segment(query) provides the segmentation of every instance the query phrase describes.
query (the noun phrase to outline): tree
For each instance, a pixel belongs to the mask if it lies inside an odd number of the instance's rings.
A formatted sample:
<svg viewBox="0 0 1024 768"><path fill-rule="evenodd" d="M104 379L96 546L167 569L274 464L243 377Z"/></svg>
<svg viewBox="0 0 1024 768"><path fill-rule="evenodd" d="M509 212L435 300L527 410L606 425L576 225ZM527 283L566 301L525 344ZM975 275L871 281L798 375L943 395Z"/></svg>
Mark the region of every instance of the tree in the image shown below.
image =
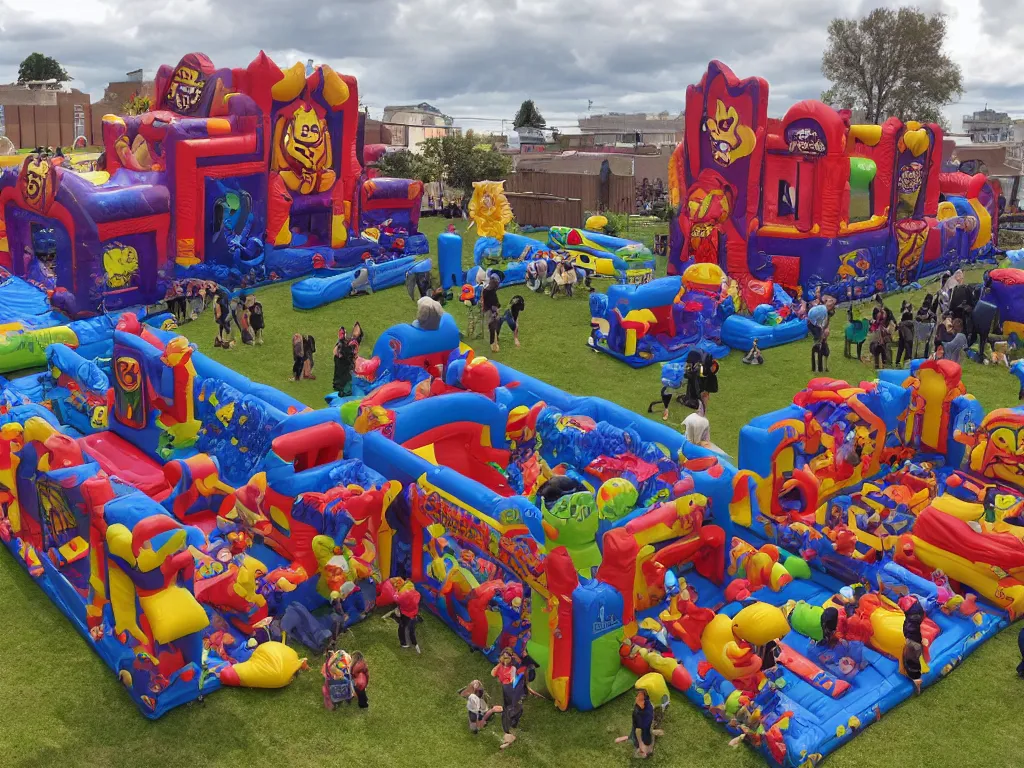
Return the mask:
<svg viewBox="0 0 1024 768"><path fill-rule="evenodd" d="M57 60L38 52L34 52L24 59L19 66L17 83L22 84L32 81L55 80L59 83L67 82L72 79L65 69L61 66Z"/></svg>
<svg viewBox="0 0 1024 768"><path fill-rule="evenodd" d="M822 100L838 107L865 110L867 124L880 123L890 116L923 122L937 122L941 117L941 109L963 93L963 79L961 69L943 50L947 27L946 17L941 14L925 14L913 6L897 9L877 8L861 19L833 19L828 28L828 43L822 59L822 73L833 85L822 94Z"/></svg>
<svg viewBox="0 0 1024 768"><path fill-rule="evenodd" d="M394 178L417 179L423 181L429 181L430 179L423 178L425 174L422 159L417 155L407 150L403 149L397 151L384 154L376 161L376 166L381 175Z"/></svg>
<svg viewBox="0 0 1024 768"><path fill-rule="evenodd" d="M522 127L528 127L542 129L546 126L546 122L532 99L523 101L513 120L513 127L517 130Z"/></svg>
<svg viewBox="0 0 1024 768"><path fill-rule="evenodd" d="M481 143L471 130L463 135L448 135L443 137L426 139L422 144L422 161L429 181L441 181L448 186L470 193L474 181L503 179L511 172L512 164L510 158Z"/></svg>

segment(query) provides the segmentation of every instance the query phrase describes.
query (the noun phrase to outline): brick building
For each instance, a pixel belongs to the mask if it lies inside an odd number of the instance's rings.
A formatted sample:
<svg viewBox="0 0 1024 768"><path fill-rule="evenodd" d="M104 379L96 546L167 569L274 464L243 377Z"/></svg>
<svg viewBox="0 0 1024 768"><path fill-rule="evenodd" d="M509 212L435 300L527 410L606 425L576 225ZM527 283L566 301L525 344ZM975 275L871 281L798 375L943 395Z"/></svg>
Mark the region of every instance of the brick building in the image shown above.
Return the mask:
<svg viewBox="0 0 1024 768"><path fill-rule="evenodd" d="M84 136L87 145L93 143L92 107L90 95L74 89L62 90L53 82L0 85L0 135L6 135L17 148L32 148L38 146L71 147L79 136Z"/></svg>

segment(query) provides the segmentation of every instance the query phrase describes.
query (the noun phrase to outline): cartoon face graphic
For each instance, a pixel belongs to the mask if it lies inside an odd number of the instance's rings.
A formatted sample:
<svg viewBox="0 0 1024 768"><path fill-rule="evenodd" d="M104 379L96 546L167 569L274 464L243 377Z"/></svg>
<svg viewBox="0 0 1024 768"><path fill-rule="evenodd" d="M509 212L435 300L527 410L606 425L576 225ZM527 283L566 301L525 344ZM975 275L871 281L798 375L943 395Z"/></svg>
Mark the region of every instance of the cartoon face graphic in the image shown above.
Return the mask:
<svg viewBox="0 0 1024 768"><path fill-rule="evenodd" d="M300 105L285 124L279 123L278 163L282 178L289 189L305 194L328 191L336 180L336 173L331 169L332 155L329 132L325 121L319 118L315 110L307 105Z"/></svg>
<svg viewBox="0 0 1024 768"><path fill-rule="evenodd" d="M46 213L56 196L58 180L55 167L46 159L40 156L30 156L24 163L19 181L22 195L27 205L42 213Z"/></svg>
<svg viewBox="0 0 1024 768"><path fill-rule="evenodd" d="M138 273L139 263L137 250L133 247L115 243L105 250L103 256L103 263L105 274L105 280L107 287L114 289L124 288L130 284L134 276Z"/></svg>
<svg viewBox="0 0 1024 768"><path fill-rule="evenodd" d="M1024 488L1024 416L1015 409L999 409L990 413L983 421L978 435L979 440L971 455L971 463L972 469L979 472L985 477L995 479L1017 488Z"/></svg>
<svg viewBox="0 0 1024 768"><path fill-rule="evenodd" d="M711 145L713 160L722 167L729 167L732 163L750 155L755 147L756 139L754 132L749 126L741 124L737 110L734 106L727 106L720 98L717 102L714 118L707 118L706 127Z"/></svg>
<svg viewBox="0 0 1024 768"><path fill-rule="evenodd" d="M202 73L198 70L184 65L180 65L175 71L168 88L166 100L179 114L191 114L199 104L202 98L205 84Z"/></svg>

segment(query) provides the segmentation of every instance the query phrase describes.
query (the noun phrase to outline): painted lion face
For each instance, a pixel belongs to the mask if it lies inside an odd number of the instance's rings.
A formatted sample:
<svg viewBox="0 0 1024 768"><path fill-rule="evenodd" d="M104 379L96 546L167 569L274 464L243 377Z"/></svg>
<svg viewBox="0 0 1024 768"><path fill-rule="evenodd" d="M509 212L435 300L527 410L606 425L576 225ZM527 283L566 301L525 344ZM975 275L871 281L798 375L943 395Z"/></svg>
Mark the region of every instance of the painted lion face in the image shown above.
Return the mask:
<svg viewBox="0 0 1024 768"><path fill-rule="evenodd" d="M326 124L318 118L314 110L303 105L296 110L289 125L284 138L284 150L289 159L300 168L310 170L321 170L326 164L327 154L326 149L328 134Z"/></svg>
<svg viewBox="0 0 1024 768"><path fill-rule="evenodd" d="M711 144L713 160L722 167L728 167L734 162L750 155L755 147L756 139L754 132L748 126L741 124L737 110L734 106L727 106L722 100L718 100L714 117L705 122Z"/></svg>

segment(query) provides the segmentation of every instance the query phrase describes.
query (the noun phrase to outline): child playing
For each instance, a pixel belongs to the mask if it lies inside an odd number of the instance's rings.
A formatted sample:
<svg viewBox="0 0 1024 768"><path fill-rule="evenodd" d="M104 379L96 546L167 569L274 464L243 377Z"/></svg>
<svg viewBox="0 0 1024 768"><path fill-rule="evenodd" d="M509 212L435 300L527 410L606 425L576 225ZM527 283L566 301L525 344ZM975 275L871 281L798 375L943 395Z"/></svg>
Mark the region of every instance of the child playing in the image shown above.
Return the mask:
<svg viewBox="0 0 1024 768"><path fill-rule="evenodd" d="M246 304L249 314L249 320L251 329L254 335L255 344L260 345L264 345L263 332L265 325L262 303L257 301L254 295L251 294L246 297Z"/></svg>
<svg viewBox="0 0 1024 768"><path fill-rule="evenodd" d="M235 342L233 337L231 309L226 294L222 293L218 293L214 310L214 314L218 329L217 338L216 336L214 346L229 349L234 346Z"/></svg>
<svg viewBox="0 0 1024 768"><path fill-rule="evenodd" d="M502 318L502 323L508 326L513 333L514 343L516 347L520 347L518 318L520 314L525 308L525 299L520 295L515 295L512 299L509 307L505 312ZM499 323L499 334L501 325Z"/></svg>
<svg viewBox="0 0 1024 768"><path fill-rule="evenodd" d="M352 652L352 663L351 670L353 686L358 703L358 707L363 709L368 708L368 701L366 690L368 683L368 667L363 655L358 651Z"/></svg>
<svg viewBox="0 0 1024 768"><path fill-rule="evenodd" d="M402 648L414 647L417 653L422 653L416 637L416 624L419 618L418 613L419 609L420 595L412 582L406 582L399 591L396 597L397 606L394 613L398 623L398 637Z"/></svg>
<svg viewBox="0 0 1024 768"><path fill-rule="evenodd" d="M340 704L350 702L353 697L352 674L352 658L343 650L329 651L321 670L324 680L322 688L323 699L325 708L332 711Z"/></svg>
<svg viewBox="0 0 1024 768"><path fill-rule="evenodd" d="M741 361L745 364L752 365L761 365L764 363L763 356L758 346L758 341L755 337L753 340L751 348Z"/></svg>
<svg viewBox="0 0 1024 768"><path fill-rule="evenodd" d="M353 340L347 337L345 327L340 327L338 334L338 340L334 348L334 371L332 385L339 396L352 396L352 372L354 367L356 354Z"/></svg>
<svg viewBox="0 0 1024 768"><path fill-rule="evenodd" d="M482 683L478 680L474 680L459 693L467 699L467 710L470 733L477 734L485 727L492 716L502 711L502 706L489 706L488 698Z"/></svg>
<svg viewBox="0 0 1024 768"><path fill-rule="evenodd" d="M295 333L292 340L293 354L293 365L291 381L297 381L302 377L305 358L305 353L303 336L299 333Z"/></svg>
<svg viewBox="0 0 1024 768"><path fill-rule="evenodd" d="M303 341L303 361L302 378L311 380L315 380L316 376L312 373L314 366L313 356L316 350L315 338L311 335L302 337Z"/></svg>
<svg viewBox="0 0 1024 768"><path fill-rule="evenodd" d="M892 332L885 308L876 308L872 325L872 331L874 335L874 340L871 344L870 348L876 370L880 368L888 367L891 363L890 345L892 337Z"/></svg>
<svg viewBox="0 0 1024 768"><path fill-rule="evenodd" d="M232 300L231 304L233 317L239 328L242 343L248 345L254 345L254 337L251 329L249 311L247 305L247 297L243 296L238 299Z"/></svg>
<svg viewBox="0 0 1024 768"><path fill-rule="evenodd" d="M853 313L852 305L847 309L848 322L844 334L845 338L844 355L848 358L852 357L851 352L852 346L856 344L856 358L860 360L862 353L862 348L867 338L870 327L870 322L866 319L855 319Z"/></svg>
<svg viewBox="0 0 1024 768"><path fill-rule="evenodd" d="M637 692L633 710L630 733L626 736L620 736L615 739L615 743L631 742L635 748L634 757L645 758L653 754L654 748L653 722L654 718L654 707L646 690L641 690Z"/></svg>

